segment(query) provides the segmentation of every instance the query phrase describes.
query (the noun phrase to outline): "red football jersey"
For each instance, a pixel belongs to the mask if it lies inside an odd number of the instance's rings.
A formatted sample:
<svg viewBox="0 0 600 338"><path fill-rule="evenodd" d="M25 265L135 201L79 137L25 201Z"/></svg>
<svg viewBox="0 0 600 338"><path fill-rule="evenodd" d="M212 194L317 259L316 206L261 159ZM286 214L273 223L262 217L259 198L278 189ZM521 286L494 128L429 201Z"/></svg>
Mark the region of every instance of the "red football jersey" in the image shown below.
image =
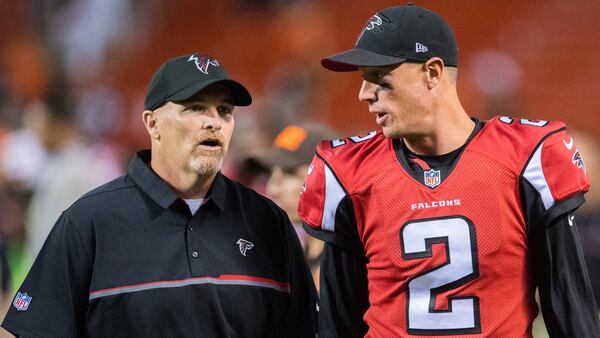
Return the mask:
<svg viewBox="0 0 600 338"><path fill-rule="evenodd" d="M485 337L531 337L531 327L538 310L534 298L535 284L528 249L527 227L523 210L521 186L525 181L536 189L547 213L556 204L589 189L589 180L580 155L561 122L534 121L497 116L485 124L466 146L449 175L442 180L434 171L425 172L422 181L418 181L399 163L391 141L380 132L373 132L362 138L357 137L321 143L310 167L299 205L299 213L306 224L331 238L339 227L349 225L335 223L336 210L342 199L348 197L352 200L358 235L362 242L367 260L368 285L370 305L363 318L369 327L367 337L400 337L413 335Z"/></svg>

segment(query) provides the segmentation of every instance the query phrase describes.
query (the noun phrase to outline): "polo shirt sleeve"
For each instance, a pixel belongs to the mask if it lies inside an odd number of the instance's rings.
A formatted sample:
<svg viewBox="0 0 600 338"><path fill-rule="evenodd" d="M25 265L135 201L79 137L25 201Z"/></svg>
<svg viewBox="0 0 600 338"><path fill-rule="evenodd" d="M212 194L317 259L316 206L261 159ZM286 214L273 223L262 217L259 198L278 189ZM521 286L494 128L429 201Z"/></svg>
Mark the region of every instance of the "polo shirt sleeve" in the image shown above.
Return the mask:
<svg viewBox="0 0 600 338"><path fill-rule="evenodd" d="M292 225L287 216L284 216L285 237L289 265L290 283L290 300L287 306L286 312L281 323L277 329L276 337L287 337L294 338L315 337L317 332L318 310L318 295L312 277L310 270L306 262L303 251L295 230Z"/></svg>
<svg viewBox="0 0 600 338"><path fill-rule="evenodd" d="M74 224L64 212L54 226L28 274L18 291L1 326L18 337L78 337L85 336L85 321L88 304L89 289L93 258L93 248L81 233L80 224Z"/></svg>

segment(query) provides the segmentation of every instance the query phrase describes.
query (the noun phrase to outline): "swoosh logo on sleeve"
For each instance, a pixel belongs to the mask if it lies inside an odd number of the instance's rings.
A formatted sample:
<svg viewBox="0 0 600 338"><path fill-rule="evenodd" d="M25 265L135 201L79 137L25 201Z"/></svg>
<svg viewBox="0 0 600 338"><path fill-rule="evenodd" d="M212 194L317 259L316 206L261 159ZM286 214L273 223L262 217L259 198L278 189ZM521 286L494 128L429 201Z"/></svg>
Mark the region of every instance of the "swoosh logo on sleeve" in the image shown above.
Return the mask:
<svg viewBox="0 0 600 338"><path fill-rule="evenodd" d="M311 163L308 168L307 173L307 175L310 175L312 172L314 168L314 164L312 163Z"/></svg>
<svg viewBox="0 0 600 338"><path fill-rule="evenodd" d="M574 217L576 217L572 214L568 216L568 222L570 226L573 226L574 224Z"/></svg>
<svg viewBox="0 0 600 338"><path fill-rule="evenodd" d="M573 138L571 138L569 142L566 142L564 139L563 142L565 146L568 150L572 150L573 146Z"/></svg>

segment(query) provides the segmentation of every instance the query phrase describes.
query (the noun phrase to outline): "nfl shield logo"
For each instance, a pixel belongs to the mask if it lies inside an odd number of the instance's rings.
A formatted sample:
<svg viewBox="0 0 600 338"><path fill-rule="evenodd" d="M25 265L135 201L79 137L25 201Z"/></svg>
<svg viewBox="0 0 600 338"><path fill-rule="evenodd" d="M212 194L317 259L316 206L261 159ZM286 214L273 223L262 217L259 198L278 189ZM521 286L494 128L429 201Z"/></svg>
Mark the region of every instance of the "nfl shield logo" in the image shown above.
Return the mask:
<svg viewBox="0 0 600 338"><path fill-rule="evenodd" d="M441 175L439 170L436 170L432 169L424 172L424 184L429 187L433 188L439 185L441 181Z"/></svg>
<svg viewBox="0 0 600 338"><path fill-rule="evenodd" d="M24 293L18 292L14 300L13 304L16 309L20 311L26 311L28 308L32 299L27 293Z"/></svg>

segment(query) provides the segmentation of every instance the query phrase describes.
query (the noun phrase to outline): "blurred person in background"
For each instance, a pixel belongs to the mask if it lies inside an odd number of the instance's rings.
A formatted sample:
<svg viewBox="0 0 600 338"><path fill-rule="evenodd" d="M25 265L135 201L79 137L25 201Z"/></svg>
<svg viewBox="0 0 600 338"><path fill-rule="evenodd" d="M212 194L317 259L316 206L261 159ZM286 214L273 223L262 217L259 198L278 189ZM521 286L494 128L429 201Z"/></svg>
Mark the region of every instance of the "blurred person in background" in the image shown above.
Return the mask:
<svg viewBox="0 0 600 338"><path fill-rule="evenodd" d="M21 210L19 205L15 198L11 195L12 191L8 190L0 178L0 267L0 320L2 320L11 303L13 294L12 287L12 273L8 259L8 235L11 235L10 231L14 231L14 227L20 223ZM11 336L4 330L0 330L0 337L6 337Z"/></svg>
<svg viewBox="0 0 600 338"><path fill-rule="evenodd" d="M16 296L2 326L17 336L70 337L108 337L125 335L136 337L314 337L316 332L317 295L296 234L285 212L271 201L221 174L221 168L226 156L235 125L234 107L251 105L251 96L244 86L230 79L218 60L207 55L189 54L168 60L156 71L149 84L142 118L151 142L151 149L138 152L133 158L126 174L84 195L61 214Z"/></svg>
<svg viewBox="0 0 600 338"><path fill-rule="evenodd" d="M412 4L382 9L371 16L364 26L353 49L322 59L320 64L332 71L357 71L363 77L358 95L382 130L319 144L299 204L299 213L309 234L326 241L321 268L320 337L342 337L467 336L532 337L532 323L538 311L534 295L538 287L545 322L551 337L600 337L600 325L573 212L583 204L590 185L589 176L581 153L561 121L532 120L498 116L486 121L471 118L462 105L457 93L458 49L454 34L446 21L434 12Z"/></svg>
<svg viewBox="0 0 600 338"><path fill-rule="evenodd" d="M581 208L577 210L577 217L581 240L592 285L596 299L596 304L600 305L600 150L600 145L596 139L590 134L580 131L573 131L573 135L577 140L577 146L581 153L585 154L585 166L591 182L590 190L586 195L586 202Z"/></svg>
<svg viewBox="0 0 600 338"><path fill-rule="evenodd" d="M244 166L251 172L257 168L268 172L269 178L266 184L266 194L287 213L301 240L307 261L318 289L319 281L319 265L323 249L323 241L307 235L302 229L302 221L297 211L298 203L303 187L306 174L309 170L309 165L314 154L314 149L319 142L337 137L338 133L326 125L314 122L308 122L287 126L276 137L271 147L247 159Z"/></svg>
<svg viewBox="0 0 600 338"><path fill-rule="evenodd" d="M46 100L32 103L24 110L25 118L41 144L47 152L43 168L37 178L27 213L26 224L26 238L28 265L32 263L42 246L52 227L52 222L80 196L86 192L105 183L118 176L121 172L121 167L111 150L107 148L87 144L84 136L79 133L76 120L73 115L73 109L69 95L61 85L55 83L51 88Z"/></svg>

